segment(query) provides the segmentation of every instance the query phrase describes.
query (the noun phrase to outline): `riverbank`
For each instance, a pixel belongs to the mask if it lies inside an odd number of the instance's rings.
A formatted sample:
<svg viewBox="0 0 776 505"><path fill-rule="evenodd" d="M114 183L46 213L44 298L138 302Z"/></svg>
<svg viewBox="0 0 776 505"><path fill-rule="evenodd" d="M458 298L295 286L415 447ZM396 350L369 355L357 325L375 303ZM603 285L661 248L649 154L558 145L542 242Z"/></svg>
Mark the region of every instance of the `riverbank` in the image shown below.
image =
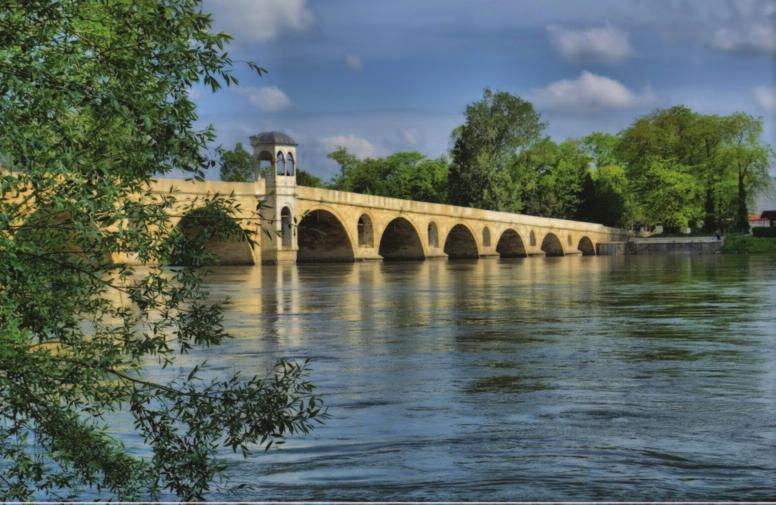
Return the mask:
<svg viewBox="0 0 776 505"><path fill-rule="evenodd" d="M725 236L724 242L720 250L721 254L776 254L776 237L757 237L749 235L737 234Z"/></svg>
<svg viewBox="0 0 776 505"><path fill-rule="evenodd" d="M625 243L624 252L627 255L675 254L699 254L703 255L714 254L718 254L722 245L722 241L713 236L657 236L646 238L631 238Z"/></svg>

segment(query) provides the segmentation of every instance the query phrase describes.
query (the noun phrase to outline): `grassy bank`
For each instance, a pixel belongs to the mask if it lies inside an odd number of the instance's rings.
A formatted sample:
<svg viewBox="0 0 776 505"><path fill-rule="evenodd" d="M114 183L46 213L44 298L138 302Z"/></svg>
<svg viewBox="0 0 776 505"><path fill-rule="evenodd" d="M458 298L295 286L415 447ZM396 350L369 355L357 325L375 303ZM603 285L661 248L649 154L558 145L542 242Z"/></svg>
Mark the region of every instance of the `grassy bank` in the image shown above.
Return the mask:
<svg viewBox="0 0 776 505"><path fill-rule="evenodd" d="M727 235L721 249L721 253L726 254L776 254L776 237L756 237L749 235Z"/></svg>

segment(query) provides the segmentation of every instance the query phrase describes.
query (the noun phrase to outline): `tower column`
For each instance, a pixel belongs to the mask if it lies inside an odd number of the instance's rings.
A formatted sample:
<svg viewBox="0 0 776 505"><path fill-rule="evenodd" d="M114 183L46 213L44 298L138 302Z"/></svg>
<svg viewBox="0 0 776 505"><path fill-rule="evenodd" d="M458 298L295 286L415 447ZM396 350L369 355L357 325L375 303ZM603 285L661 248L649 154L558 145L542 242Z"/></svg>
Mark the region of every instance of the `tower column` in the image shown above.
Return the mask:
<svg viewBox="0 0 776 505"><path fill-rule="evenodd" d="M263 263L296 263L298 247L297 234L297 224L294 218L296 214L296 164L297 160L296 149L297 143L288 135L274 131L261 133L251 137L251 143L254 149L254 155L260 162L263 160L270 161L272 169L266 180L266 194L263 199L261 208L262 226L272 232L268 234L262 232L259 238Z"/></svg>

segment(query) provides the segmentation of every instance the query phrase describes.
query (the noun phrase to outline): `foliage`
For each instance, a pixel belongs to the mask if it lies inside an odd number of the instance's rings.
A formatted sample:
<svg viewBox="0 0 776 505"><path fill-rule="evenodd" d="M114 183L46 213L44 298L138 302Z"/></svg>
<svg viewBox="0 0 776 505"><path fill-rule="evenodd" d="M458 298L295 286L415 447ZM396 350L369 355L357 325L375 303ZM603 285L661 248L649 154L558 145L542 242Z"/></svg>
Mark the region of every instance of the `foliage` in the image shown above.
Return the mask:
<svg viewBox="0 0 776 505"><path fill-rule="evenodd" d="M296 173L296 180L297 184L303 186L321 188L325 187L323 181L318 177L304 170L297 168Z"/></svg>
<svg viewBox="0 0 776 505"><path fill-rule="evenodd" d="M724 237L724 242L720 251L725 254L776 254L776 237L756 237L746 234L730 234Z"/></svg>
<svg viewBox="0 0 776 505"><path fill-rule="evenodd" d="M196 207L177 203L174 193L160 195L150 191L151 176L181 169L199 180L214 163L203 156L214 132L193 128L197 115L187 92L196 81L215 89L236 83L228 54L223 49L230 36L210 31L211 19L197 0L117 0L109 2L61 2L0 0L0 147L4 167L0 173L0 496L7 501L78 496L82 487L91 487L102 497L134 499L171 492L184 499L203 499L225 467L217 458L220 448L243 451L280 442L286 435L308 431L322 410L306 377L306 365L281 362L265 376L203 379L200 367L172 383L155 383L143 375L143 365L154 358L166 366L196 345L217 345L228 337L222 318L223 303L209 303L198 269L157 267L179 247L169 211L188 213ZM110 435L109 415L118 411L132 416L138 433L152 451L148 459L133 455ZM238 208L229 196L214 196L207 205L227 215ZM140 270L111 263L130 250L146 267ZM199 240L187 252L196 266L210 262ZM260 75L264 70L248 63Z"/></svg>
<svg viewBox="0 0 776 505"><path fill-rule="evenodd" d="M599 223L609 226L628 228L633 227L635 210L632 195L629 189L629 182L625 170L622 166L615 164L600 166L586 175L582 191L580 206L576 217L581 220Z"/></svg>
<svg viewBox="0 0 776 505"><path fill-rule="evenodd" d="M466 122L454 130L452 136L453 143L452 158L448 180L448 194L450 203L493 210L516 211L522 206L510 173L510 169L520 151L538 139L545 125L531 103L506 92L494 92L486 88L482 99L467 106L465 113Z"/></svg>
<svg viewBox="0 0 776 505"><path fill-rule="evenodd" d="M218 153L220 157L220 177L222 181L235 182L253 182L259 177L259 166L252 154L247 151L243 148L242 143L238 142L233 150L218 149Z"/></svg>
<svg viewBox="0 0 776 505"><path fill-rule="evenodd" d="M438 203L445 203L447 199L447 187L448 165L445 159L430 160L418 152L398 152L386 158L366 159L360 160L341 147L328 156L340 165L340 172L334 179L331 185L331 189Z"/></svg>
<svg viewBox="0 0 776 505"><path fill-rule="evenodd" d="M545 138L526 149L519 155L512 169L512 181L522 203L521 212L534 215L563 218L575 218L582 201L583 186L589 169L590 159L580 148L579 142L567 141L557 145L550 138Z"/></svg>
<svg viewBox="0 0 776 505"><path fill-rule="evenodd" d="M213 242L224 241L234 241L247 242L252 248L256 245L251 234L237 224L234 207L226 204L221 198L207 198L200 207L196 207L184 215L178 224L169 234L167 238L167 252L168 256L163 259L165 264L182 266L201 267L211 265L217 262L218 258L211 252L209 247Z"/></svg>
<svg viewBox="0 0 776 505"><path fill-rule="evenodd" d="M776 238L776 227L753 227L752 230L752 235L755 237L771 237Z"/></svg>
<svg viewBox="0 0 776 505"><path fill-rule="evenodd" d="M620 140L615 150L619 163L626 167L635 204L641 209L639 219L646 225L662 224L663 214L652 212L652 207L675 207L673 214L675 222L687 222L694 226L702 225L708 231L726 227L736 220L738 229L746 229L747 207L757 193L767 190L770 186L767 171L773 156L772 149L761 141L762 121L740 113L727 116L701 115L683 106L676 106L641 117L619 135ZM692 186L694 201L684 197L681 210L673 202L653 200L658 197L672 198L672 191L656 194L645 181L656 181L654 169L657 162L693 179L685 178L686 187Z"/></svg>

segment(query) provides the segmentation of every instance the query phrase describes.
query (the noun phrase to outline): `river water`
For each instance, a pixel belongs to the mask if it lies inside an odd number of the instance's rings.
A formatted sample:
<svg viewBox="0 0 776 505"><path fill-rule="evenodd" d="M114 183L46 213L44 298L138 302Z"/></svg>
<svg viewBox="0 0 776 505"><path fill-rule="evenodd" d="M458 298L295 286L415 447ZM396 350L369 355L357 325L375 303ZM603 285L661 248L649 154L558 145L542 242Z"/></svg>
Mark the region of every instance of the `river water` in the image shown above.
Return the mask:
<svg viewBox="0 0 776 505"><path fill-rule="evenodd" d="M207 358L212 374L240 369L245 374L262 374L278 358L311 358L312 377L332 416L307 437L289 440L283 450L257 451L246 460L234 457L229 468L230 485L249 483L254 489L212 498L279 500L600 500L776 499L776 257L664 256L659 257L574 257L458 262L439 261L218 268L207 280L214 295L233 298L225 322L236 337L219 347L184 357L183 365Z"/></svg>

